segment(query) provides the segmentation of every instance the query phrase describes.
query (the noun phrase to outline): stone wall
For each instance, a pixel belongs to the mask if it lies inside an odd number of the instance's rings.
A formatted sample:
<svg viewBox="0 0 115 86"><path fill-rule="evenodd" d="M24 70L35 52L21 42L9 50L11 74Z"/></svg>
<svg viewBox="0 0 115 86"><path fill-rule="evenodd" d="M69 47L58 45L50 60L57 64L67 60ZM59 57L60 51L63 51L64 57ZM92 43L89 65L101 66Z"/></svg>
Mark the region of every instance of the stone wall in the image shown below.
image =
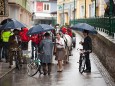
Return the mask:
<svg viewBox="0 0 115 86"><path fill-rule="evenodd" d="M93 51L98 57L109 73L113 78L115 82L115 44L106 38L99 34L95 35L90 35L90 36L92 39L93 47ZM81 34L83 36L80 32L79 34Z"/></svg>

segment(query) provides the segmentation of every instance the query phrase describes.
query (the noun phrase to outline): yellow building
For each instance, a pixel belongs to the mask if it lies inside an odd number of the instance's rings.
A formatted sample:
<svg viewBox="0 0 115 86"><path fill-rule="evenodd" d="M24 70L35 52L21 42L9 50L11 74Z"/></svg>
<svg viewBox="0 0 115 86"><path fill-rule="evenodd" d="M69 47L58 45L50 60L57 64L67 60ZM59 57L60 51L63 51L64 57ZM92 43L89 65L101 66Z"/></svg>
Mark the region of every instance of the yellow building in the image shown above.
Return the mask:
<svg viewBox="0 0 115 86"><path fill-rule="evenodd" d="M62 25L69 24L69 21L74 19L75 16L74 15L75 10L74 10L76 6L75 7L76 3L75 5L74 2L77 3L75 1L77 0L58 0L57 3L57 23L61 24Z"/></svg>
<svg viewBox="0 0 115 86"><path fill-rule="evenodd" d="M104 0L81 0L77 0L77 16L76 14L77 18L86 18L98 16L104 16L105 8L105 1ZM95 1L96 1L96 5L95 2Z"/></svg>
<svg viewBox="0 0 115 86"><path fill-rule="evenodd" d="M104 16L106 6L105 1L105 0L58 0L57 3L58 7L57 8L57 23L58 23L62 25L69 24L70 19L71 20L83 18L88 18L98 16ZM96 1L96 3L94 2Z"/></svg>

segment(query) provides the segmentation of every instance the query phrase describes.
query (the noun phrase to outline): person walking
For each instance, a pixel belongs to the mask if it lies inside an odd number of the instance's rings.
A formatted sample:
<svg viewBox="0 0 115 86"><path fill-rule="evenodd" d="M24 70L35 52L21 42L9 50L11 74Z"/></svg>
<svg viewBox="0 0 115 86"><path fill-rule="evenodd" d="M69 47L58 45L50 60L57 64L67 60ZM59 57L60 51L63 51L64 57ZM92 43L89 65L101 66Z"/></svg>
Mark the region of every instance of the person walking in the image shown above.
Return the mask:
<svg viewBox="0 0 115 86"><path fill-rule="evenodd" d="M87 34L89 34L88 30L84 30L83 32L84 38L84 42L80 41L82 42L79 43L83 45L83 50L87 51L85 52L87 53L85 53L86 61L86 68L84 72L91 72L91 65L89 55L92 51L92 41L89 35ZM91 52L87 52L88 51L89 51Z"/></svg>
<svg viewBox="0 0 115 86"><path fill-rule="evenodd" d="M57 33L56 37L57 35L56 42L56 56L55 60L59 61L58 62L58 71L56 72L62 72L63 71L63 67L62 63L64 59L65 55L65 43L63 38L61 38L60 33Z"/></svg>
<svg viewBox="0 0 115 86"><path fill-rule="evenodd" d="M32 55L31 59L35 59L37 57L38 47L39 37L38 39L38 34L33 34L35 35L32 35L30 39L32 40L32 45L31 43L32 49Z"/></svg>
<svg viewBox="0 0 115 86"><path fill-rule="evenodd" d="M3 56L6 60L7 63L9 58L8 57L8 52L9 42L9 38L12 34L13 33L9 30L4 30L1 35L1 36L3 43L3 53L2 51L3 55Z"/></svg>
<svg viewBox="0 0 115 86"><path fill-rule="evenodd" d="M17 49L18 53L17 54L18 56L17 57L19 61L19 64L21 64L21 46L20 48L21 44L21 40L19 34L19 30L15 29L13 31L14 34L11 36L10 35L9 42L9 46L10 44L9 49L9 68L11 68L13 64L13 52L11 52L15 49Z"/></svg>
<svg viewBox="0 0 115 86"><path fill-rule="evenodd" d="M22 50L28 50L28 42L30 41L30 37L27 35L28 29L29 28L23 27L25 28L21 28L21 30L19 34L20 37L22 42L21 45Z"/></svg>
<svg viewBox="0 0 115 86"><path fill-rule="evenodd" d="M48 73L49 76L51 72L52 59L53 55L53 43L49 33L45 33L44 36L44 38L40 43L39 49L42 55L40 56L42 56L41 60L44 74L45 75Z"/></svg>

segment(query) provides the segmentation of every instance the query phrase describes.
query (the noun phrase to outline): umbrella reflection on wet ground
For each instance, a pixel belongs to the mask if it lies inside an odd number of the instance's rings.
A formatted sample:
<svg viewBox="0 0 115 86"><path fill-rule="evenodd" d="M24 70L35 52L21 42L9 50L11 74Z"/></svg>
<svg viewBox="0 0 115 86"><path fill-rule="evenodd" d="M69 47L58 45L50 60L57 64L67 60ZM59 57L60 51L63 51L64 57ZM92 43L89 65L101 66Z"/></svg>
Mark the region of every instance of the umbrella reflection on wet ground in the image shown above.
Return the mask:
<svg viewBox="0 0 115 86"><path fill-rule="evenodd" d="M93 56L94 54L92 53L90 57L91 57L91 62L92 72L90 73L86 73L80 74L78 69L78 65L80 64L76 63L79 61L79 52L75 49L74 48L72 52L73 56L70 56L70 60L68 64L64 65L64 69L63 72L57 72L57 62L53 59L52 71L50 77L49 75L43 76L45 75L40 75L38 74L33 77L29 77L26 72L26 66L23 66L23 69L20 71L16 70L12 72L2 79L0 81L0 86L98 86L96 85L101 86L108 86L105 81L101 74L94 63ZM81 46L78 44L81 38L77 33L76 41L77 40L76 44L77 42L76 48L80 48Z"/></svg>

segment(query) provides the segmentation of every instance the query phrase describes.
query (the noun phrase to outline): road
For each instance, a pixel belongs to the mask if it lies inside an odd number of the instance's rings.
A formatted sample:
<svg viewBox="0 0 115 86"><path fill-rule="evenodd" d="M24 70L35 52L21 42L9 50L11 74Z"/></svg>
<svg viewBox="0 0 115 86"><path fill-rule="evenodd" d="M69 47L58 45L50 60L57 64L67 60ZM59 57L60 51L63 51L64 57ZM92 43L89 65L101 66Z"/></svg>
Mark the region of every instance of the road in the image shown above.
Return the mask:
<svg viewBox="0 0 115 86"><path fill-rule="evenodd" d="M70 60L68 64L64 65L64 69L62 73L57 72L57 63L53 58L53 62L51 75L45 75L47 76L41 75L38 74L33 77L29 77L27 74L26 70L26 66L27 65L23 66L22 70L18 71L19 70L15 70L11 72L3 78L0 81L0 86L109 86L107 82L106 81L105 76L104 78L98 69L98 67L96 65L94 59L95 55L93 52L90 56L91 62L91 66L92 70L91 73L86 73L80 74L78 70L78 65L80 64L76 63L79 61L79 51L78 53L77 48L81 48L82 47L79 43L80 40L81 42L81 36L77 34L76 36L76 40L77 42L76 47L72 52L73 56L70 56Z"/></svg>

